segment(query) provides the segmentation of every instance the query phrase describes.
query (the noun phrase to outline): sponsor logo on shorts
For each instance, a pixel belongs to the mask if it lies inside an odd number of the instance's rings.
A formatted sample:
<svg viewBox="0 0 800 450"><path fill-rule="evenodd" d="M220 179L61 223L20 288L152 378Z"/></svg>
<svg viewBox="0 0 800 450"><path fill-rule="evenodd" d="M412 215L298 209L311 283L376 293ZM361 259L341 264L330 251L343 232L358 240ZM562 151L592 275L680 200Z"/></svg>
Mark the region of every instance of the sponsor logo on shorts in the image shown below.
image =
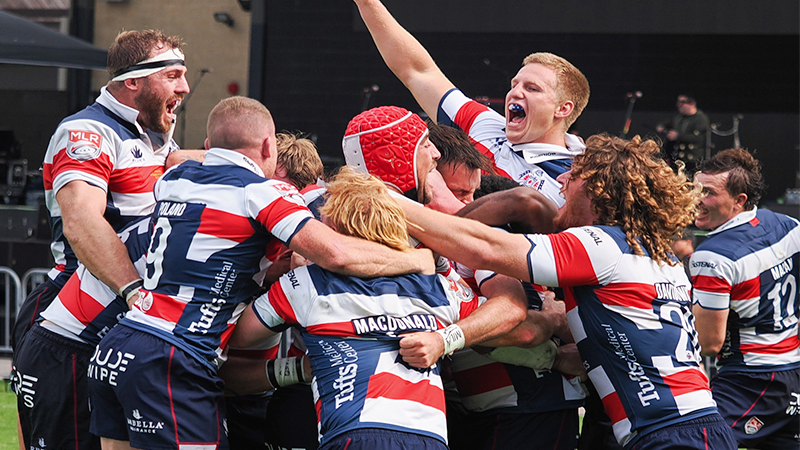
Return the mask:
<svg viewBox="0 0 800 450"><path fill-rule="evenodd" d="M119 374L125 372L128 364L131 360L135 359L135 355L114 350L110 348L103 354L98 345L97 346L88 366L87 377L101 381L106 382L113 386L117 386L117 378Z"/></svg>
<svg viewBox="0 0 800 450"><path fill-rule="evenodd" d="M786 410L786 415L800 415L800 393L795 392L791 392L791 399L789 405Z"/></svg>
<svg viewBox="0 0 800 450"><path fill-rule="evenodd" d="M137 433L154 434L159 430L164 430L164 423L159 421L152 421L148 420L142 415L138 409L134 409L131 414L133 418L125 418L130 431Z"/></svg>
<svg viewBox="0 0 800 450"><path fill-rule="evenodd" d="M39 438L37 442L38 446L36 445L30 445L30 450L44 450L46 447L45 439L43 438Z"/></svg>
<svg viewBox="0 0 800 450"><path fill-rule="evenodd" d="M35 395L35 384L38 380L38 378L30 375L20 373L14 368L12 368L10 379L12 389L17 396L22 402L25 407L33 408Z"/></svg>
<svg viewBox="0 0 800 450"><path fill-rule="evenodd" d="M753 415L744 425L744 430L747 435L751 435L756 433L762 428L764 424L761 420L754 416Z"/></svg>

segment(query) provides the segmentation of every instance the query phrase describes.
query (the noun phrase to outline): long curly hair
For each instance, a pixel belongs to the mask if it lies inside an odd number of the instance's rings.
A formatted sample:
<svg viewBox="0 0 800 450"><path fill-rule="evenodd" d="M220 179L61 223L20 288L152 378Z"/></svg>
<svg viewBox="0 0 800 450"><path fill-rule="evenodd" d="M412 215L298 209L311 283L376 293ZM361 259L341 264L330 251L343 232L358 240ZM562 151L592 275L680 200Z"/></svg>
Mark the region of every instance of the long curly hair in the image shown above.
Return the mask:
<svg viewBox="0 0 800 450"><path fill-rule="evenodd" d="M642 256L648 254L653 260L673 265L677 263L671 258L671 241L687 226L693 223L699 198L699 190L686 176L681 165L676 173L659 155L659 144L652 140L643 140L637 135L630 141L604 134L591 136L587 141L585 153L575 157L571 174L585 180L587 193L599 224L620 226L626 234L626 240L636 254Z"/></svg>

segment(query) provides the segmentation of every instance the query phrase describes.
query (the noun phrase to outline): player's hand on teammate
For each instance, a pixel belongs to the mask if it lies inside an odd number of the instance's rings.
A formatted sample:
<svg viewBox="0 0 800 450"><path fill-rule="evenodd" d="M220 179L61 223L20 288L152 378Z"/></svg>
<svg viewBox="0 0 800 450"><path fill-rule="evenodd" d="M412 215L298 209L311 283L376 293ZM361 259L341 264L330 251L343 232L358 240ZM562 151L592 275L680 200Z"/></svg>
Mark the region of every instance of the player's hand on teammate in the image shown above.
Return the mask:
<svg viewBox="0 0 800 450"><path fill-rule="evenodd" d="M433 332L416 332L402 335L400 342L400 354L405 362L413 367L422 369L430 367L438 361L444 354L444 343L441 336L437 333Z"/></svg>
<svg viewBox="0 0 800 450"><path fill-rule="evenodd" d="M583 361L578 351L576 344L567 344L559 347L553 364L552 369L567 375L580 376L582 382L587 380L587 376Z"/></svg>

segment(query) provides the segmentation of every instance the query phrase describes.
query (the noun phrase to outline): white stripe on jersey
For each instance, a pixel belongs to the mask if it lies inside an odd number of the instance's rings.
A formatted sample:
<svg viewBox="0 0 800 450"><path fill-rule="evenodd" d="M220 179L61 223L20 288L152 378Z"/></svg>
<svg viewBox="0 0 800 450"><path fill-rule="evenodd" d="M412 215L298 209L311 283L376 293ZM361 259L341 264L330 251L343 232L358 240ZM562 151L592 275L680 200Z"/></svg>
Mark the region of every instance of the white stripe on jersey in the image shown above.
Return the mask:
<svg viewBox="0 0 800 450"><path fill-rule="evenodd" d="M458 321L458 303L454 302L446 306L432 307L420 299L399 296L392 294L380 296L363 295L350 292L322 296L317 293L313 281L305 267L299 267L292 273L296 280L292 282L290 277L286 276L281 277L280 282L284 292L289 300L295 316L303 327L321 324L348 322L355 318L384 315L400 317L420 313L432 314L445 325ZM283 323L283 319L277 314L265 294L254 302L254 307L259 316L271 326ZM446 293L452 292L444 276L438 275L437 279L443 286ZM316 299L313 303L307 299Z"/></svg>
<svg viewBox="0 0 800 450"><path fill-rule="evenodd" d="M85 172L82 172L74 170L62 172L53 180L52 198L55 200L55 193L68 183L75 180L85 181L102 189L106 192L108 191L108 187L107 180L98 177ZM53 215L53 208L49 208ZM153 198L150 202L154 202Z"/></svg>
<svg viewBox="0 0 800 450"><path fill-rule="evenodd" d="M193 261L206 262L208 258L220 251L232 248L239 244L238 242L199 232L195 232L188 248L186 258Z"/></svg>
<svg viewBox="0 0 800 450"><path fill-rule="evenodd" d="M678 395L672 394L680 414L685 415L704 408L712 407L716 407L716 403L713 399L710 389L689 392ZM699 368L685 366L675 367L670 356L653 356L651 359L653 364L657 369L662 378L675 375L682 372L692 371L699 372L699 376L706 378L705 374L701 372ZM669 386L669 381L665 378L665 383Z"/></svg>
<svg viewBox="0 0 800 450"><path fill-rule="evenodd" d="M587 338L587 335L580 317L579 310L580 306L577 306L567 312L566 315L570 330L573 336L575 343L582 341Z"/></svg>
<svg viewBox="0 0 800 450"><path fill-rule="evenodd" d="M602 366L598 366L587 373L597 391L602 400L609 395L617 395L616 391L611 381ZM624 418L612 424L612 429L617 440L623 446L635 436L632 429L632 425L626 414ZM625 414L624 409L621 413ZM606 412L609 412L606 406Z"/></svg>
<svg viewBox="0 0 800 450"><path fill-rule="evenodd" d="M743 356L745 364L749 366L770 365L781 365L794 363L800 360L800 346L796 349L779 354L769 353L758 353L752 350L740 350ZM797 335L798 331L796 327L790 327L778 333L764 334L757 334L753 327L739 329L740 346L749 344L753 344L765 346L774 345L792 337Z"/></svg>
<svg viewBox="0 0 800 450"><path fill-rule="evenodd" d="M361 423L373 422L394 425L435 434L440 436L446 440L447 434L445 412L416 401L384 398L385 397L371 398L367 397L359 418ZM385 352L380 355L373 377L383 373L388 373L414 384L429 382L432 388L441 390L441 394L437 391L436 395L440 395L444 399L444 392L440 376L428 376L429 371L421 372L409 369L395 362L399 356L399 352L393 352ZM375 382L371 378L370 385Z"/></svg>
<svg viewBox="0 0 800 450"><path fill-rule="evenodd" d="M663 327L659 319L659 317L651 308L650 310L641 308L602 304L605 308L632 321L639 330L647 330L662 329Z"/></svg>
<svg viewBox="0 0 800 450"><path fill-rule="evenodd" d="M155 198L153 192L137 193L125 193L111 192L112 201L124 216L138 216L142 217L152 214L155 208Z"/></svg>
<svg viewBox="0 0 800 450"><path fill-rule="evenodd" d="M730 307L738 313L740 318L755 318L758 314L759 307L761 296L743 300L730 300ZM726 305L719 309L727 309L728 305ZM710 294L705 292L701 295ZM728 295L724 294L727 299ZM706 307L702 303L701 306Z"/></svg>

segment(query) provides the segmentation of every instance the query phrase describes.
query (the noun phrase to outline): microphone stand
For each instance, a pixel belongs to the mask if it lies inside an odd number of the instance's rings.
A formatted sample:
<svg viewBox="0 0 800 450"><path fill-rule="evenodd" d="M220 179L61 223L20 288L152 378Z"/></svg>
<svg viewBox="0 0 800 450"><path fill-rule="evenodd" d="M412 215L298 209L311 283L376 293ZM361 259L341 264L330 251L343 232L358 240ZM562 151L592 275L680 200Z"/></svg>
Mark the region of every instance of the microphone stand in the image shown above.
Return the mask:
<svg viewBox="0 0 800 450"><path fill-rule="evenodd" d="M191 88L189 93L185 96L176 112L176 115L180 116L180 125L179 146L182 150L184 148L185 140L186 106L205 74L210 72L210 69L201 69L198 77Z"/></svg>
<svg viewBox="0 0 800 450"><path fill-rule="evenodd" d="M628 105L625 118L625 123L623 128L621 137L627 139L627 136L630 129L632 113L636 99L642 96L637 92L636 94L628 93Z"/></svg>

